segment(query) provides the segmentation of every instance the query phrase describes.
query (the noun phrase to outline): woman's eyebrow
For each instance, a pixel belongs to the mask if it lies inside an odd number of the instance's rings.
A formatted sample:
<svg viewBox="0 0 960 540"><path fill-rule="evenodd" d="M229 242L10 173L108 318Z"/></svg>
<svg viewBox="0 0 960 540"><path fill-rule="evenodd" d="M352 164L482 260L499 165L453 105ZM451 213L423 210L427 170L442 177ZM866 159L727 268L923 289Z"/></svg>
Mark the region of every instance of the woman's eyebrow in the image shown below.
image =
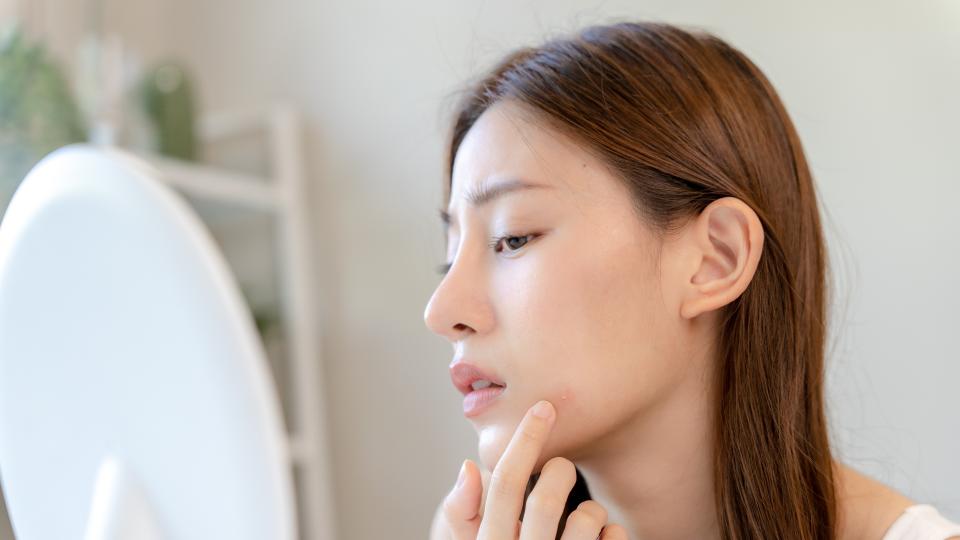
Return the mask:
<svg viewBox="0 0 960 540"><path fill-rule="evenodd" d="M532 189L549 189L554 187L552 185L540 184L530 182L519 179L509 179L504 181L496 183L483 183L475 188L469 190L463 197L470 206L477 207L487 204L496 199L504 195L515 192ZM451 211L444 209L439 209L440 215L445 230L449 228L451 221Z"/></svg>

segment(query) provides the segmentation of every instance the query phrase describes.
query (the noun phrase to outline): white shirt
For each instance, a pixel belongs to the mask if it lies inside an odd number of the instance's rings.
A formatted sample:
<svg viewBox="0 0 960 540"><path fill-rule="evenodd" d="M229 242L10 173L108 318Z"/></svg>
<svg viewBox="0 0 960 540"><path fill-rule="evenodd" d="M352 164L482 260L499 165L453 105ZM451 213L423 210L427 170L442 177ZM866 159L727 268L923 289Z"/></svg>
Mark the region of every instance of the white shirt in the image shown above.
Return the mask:
<svg viewBox="0 0 960 540"><path fill-rule="evenodd" d="M945 518L930 504L916 504L907 508L887 530L881 540L944 540L953 536L960 536L960 525Z"/></svg>

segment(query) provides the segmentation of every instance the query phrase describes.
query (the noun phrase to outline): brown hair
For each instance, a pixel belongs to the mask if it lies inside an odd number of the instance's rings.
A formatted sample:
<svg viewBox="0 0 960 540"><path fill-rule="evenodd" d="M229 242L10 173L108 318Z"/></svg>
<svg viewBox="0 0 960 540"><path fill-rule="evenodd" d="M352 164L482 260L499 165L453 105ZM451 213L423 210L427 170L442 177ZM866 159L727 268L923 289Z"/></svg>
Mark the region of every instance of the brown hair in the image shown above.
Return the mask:
<svg viewBox="0 0 960 540"><path fill-rule="evenodd" d="M583 144L629 187L638 214L661 235L726 195L741 199L757 213L765 235L760 261L752 281L740 297L722 308L717 338L714 471L715 507L723 539L831 539L835 537L836 495L823 392L826 321L826 257L815 188L798 135L775 90L757 66L737 49L705 31L656 22L624 22L586 27L572 36L554 38L539 46L517 49L468 87L455 112L446 165L445 199L449 201L454 159L465 134L484 111L498 100L514 100L549 126ZM578 473L578 485L570 496L564 517L590 494Z"/></svg>

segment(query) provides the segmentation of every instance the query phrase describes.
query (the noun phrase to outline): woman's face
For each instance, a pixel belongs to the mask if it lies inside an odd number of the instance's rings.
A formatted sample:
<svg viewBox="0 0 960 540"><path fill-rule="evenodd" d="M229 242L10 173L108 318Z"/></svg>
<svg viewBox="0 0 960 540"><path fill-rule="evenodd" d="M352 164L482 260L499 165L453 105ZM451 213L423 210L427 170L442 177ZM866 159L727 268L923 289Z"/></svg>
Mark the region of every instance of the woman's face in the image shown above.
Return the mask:
<svg viewBox="0 0 960 540"><path fill-rule="evenodd" d="M454 359L469 362L500 377L507 387L483 413L469 417L479 435L479 457L489 471L493 469L527 409L541 399L550 400L558 410L556 425L534 471L555 455L574 459L618 445L617 432L638 418L678 383L685 353L679 334L680 317L671 306L677 305L658 275L658 259L664 276L670 275L669 260L660 259L661 244L634 212L629 192L594 157L560 134L526 120L517 104L503 101L489 108L470 129L458 150L453 170L447 260L452 266L429 300L424 316L428 328L453 343ZM547 187L510 191L477 207L464 200L482 185L492 186L513 178ZM491 246L501 236L517 237Z"/></svg>

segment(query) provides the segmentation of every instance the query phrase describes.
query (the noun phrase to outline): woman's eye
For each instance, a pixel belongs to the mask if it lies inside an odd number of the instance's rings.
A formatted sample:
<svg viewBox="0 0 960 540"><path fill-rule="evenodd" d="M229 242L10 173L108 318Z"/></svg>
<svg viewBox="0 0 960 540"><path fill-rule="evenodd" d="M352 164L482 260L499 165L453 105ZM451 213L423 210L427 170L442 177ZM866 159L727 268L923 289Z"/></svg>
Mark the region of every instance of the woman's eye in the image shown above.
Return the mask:
<svg viewBox="0 0 960 540"><path fill-rule="evenodd" d="M514 236L509 235L496 238L491 244L491 248L495 249L502 241L508 246L508 251L516 251L522 248L529 240L534 235ZM518 240L522 242L514 242Z"/></svg>
<svg viewBox="0 0 960 540"><path fill-rule="evenodd" d="M517 236L507 235L495 238L491 242L490 247L495 250L503 241L508 247L508 251L513 252L517 251L526 245L535 235L529 235ZM445 263L440 265L436 269L437 274L446 275L452 267L452 263Z"/></svg>

